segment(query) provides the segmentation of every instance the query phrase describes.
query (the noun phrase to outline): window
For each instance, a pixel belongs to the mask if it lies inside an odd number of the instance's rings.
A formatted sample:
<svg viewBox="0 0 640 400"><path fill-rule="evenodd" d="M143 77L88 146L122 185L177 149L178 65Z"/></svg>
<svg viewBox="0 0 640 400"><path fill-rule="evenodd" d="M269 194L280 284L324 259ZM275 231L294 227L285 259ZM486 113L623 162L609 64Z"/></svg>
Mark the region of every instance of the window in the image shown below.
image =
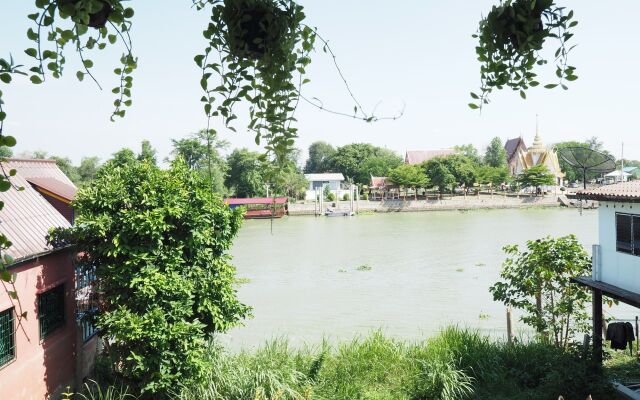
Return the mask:
<svg viewBox="0 0 640 400"><path fill-rule="evenodd" d="M38 296L38 315L40 331L40 339L43 340L56 330L64 325L64 285L61 285L43 293Z"/></svg>
<svg viewBox="0 0 640 400"><path fill-rule="evenodd" d="M626 214L616 213L616 251L640 256L640 216Z"/></svg>
<svg viewBox="0 0 640 400"><path fill-rule="evenodd" d="M15 341L14 318L14 308L0 312L0 367L6 364L15 358Z"/></svg>

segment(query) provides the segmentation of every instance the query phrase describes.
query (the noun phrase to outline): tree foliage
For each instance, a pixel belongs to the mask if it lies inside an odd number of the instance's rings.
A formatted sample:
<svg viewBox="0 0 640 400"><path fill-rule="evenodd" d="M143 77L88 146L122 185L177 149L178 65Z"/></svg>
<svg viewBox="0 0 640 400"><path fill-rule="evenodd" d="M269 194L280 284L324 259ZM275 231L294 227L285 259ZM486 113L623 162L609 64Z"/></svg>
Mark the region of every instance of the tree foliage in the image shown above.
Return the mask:
<svg viewBox="0 0 640 400"><path fill-rule="evenodd" d="M483 162L483 160L479 153L478 149L472 144L464 144L462 145L457 145L453 147L456 153L464 156L470 159L473 163L478 165Z"/></svg>
<svg viewBox="0 0 640 400"><path fill-rule="evenodd" d="M417 199L417 188L424 188L429 186L429 180L425 174L423 169L417 165L403 164L389 171L389 179L395 184L405 188L414 188L414 195Z"/></svg>
<svg viewBox="0 0 640 400"><path fill-rule="evenodd" d="M522 250L516 245L507 246L503 249L508 256L504 263L500 276L501 280L489 288L495 300L523 311L522 321L559 347L567 348L570 340L576 338L576 333L585 332L587 328L588 316L584 310L590 298L588 290L570 282L571 277L590 275L591 266L590 257L573 234L565 237L555 238L550 237L526 242L526 249Z"/></svg>
<svg viewBox="0 0 640 400"><path fill-rule="evenodd" d="M494 187L499 186L504 183L509 183L511 179L510 171L507 166L498 167L494 167L486 165L478 166L477 172L478 176L478 182L484 184L490 184Z"/></svg>
<svg viewBox="0 0 640 400"><path fill-rule="evenodd" d="M386 173L402 163L402 158L393 151L366 143L355 143L339 147L334 155L330 158L330 166L333 171L342 173L347 180L352 179L354 183L361 184L369 184L371 175L375 172L375 175L382 176L386 174L379 174L386 170Z"/></svg>
<svg viewBox="0 0 640 400"><path fill-rule="evenodd" d="M304 170L305 173L322 173L327 172L330 168L330 161L336 151L332 145L323 141L318 141L311 144L308 151L308 158L305 165Z"/></svg>
<svg viewBox="0 0 640 400"><path fill-rule="evenodd" d="M502 142L499 137L494 137L491 141L486 150L484 157L484 161L488 166L499 168L507 165L507 154Z"/></svg>
<svg viewBox="0 0 640 400"><path fill-rule="evenodd" d="M227 172L227 163L220 154L220 150L227 148L229 144L227 141L219 139L214 133L203 130L192 134L189 137L180 139L172 139L172 143L173 147L172 154L175 158L181 157L187 164L190 169L197 171L210 180L211 186L213 191L219 193L226 193L225 182L225 176Z"/></svg>
<svg viewBox="0 0 640 400"><path fill-rule="evenodd" d="M523 187L532 187L537 188L541 186L553 186L557 183L555 177L544 164L540 164L524 170L522 173L517 176L517 182Z"/></svg>
<svg viewBox="0 0 640 400"><path fill-rule="evenodd" d="M78 216L76 225L68 230L55 232L50 239L54 242L64 240L74 243L83 256L82 263L95 266L100 296L97 324L108 341L107 353L116 374L149 396L161 398L180 384L189 384L201 379L205 367L204 346L209 334L223 332L236 325L249 314L249 308L238 301L234 285L235 271L227 252L240 227L242 214L223 205L220 197L212 193L204 179L181 162L174 162L170 170L162 170L151 164L134 161L123 165L109 164L101 170L95 182L79 192L73 204Z"/></svg>
<svg viewBox="0 0 640 400"><path fill-rule="evenodd" d="M261 154L244 149L236 149L231 153L227 159L228 167L228 173L225 180L226 186L238 197L253 197L264 196L266 192L265 184L269 183L265 178L265 167Z"/></svg>
<svg viewBox="0 0 640 400"><path fill-rule="evenodd" d="M157 163L157 152L155 148L151 145L150 141L145 139L141 143L141 149L138 155L137 160L147 162L156 165Z"/></svg>
<svg viewBox="0 0 640 400"><path fill-rule="evenodd" d="M422 168L424 169L426 175L429 179L432 186L437 187L441 195L447 191L453 190L456 185L456 178L450 170L448 165L444 157L437 157L422 164Z"/></svg>

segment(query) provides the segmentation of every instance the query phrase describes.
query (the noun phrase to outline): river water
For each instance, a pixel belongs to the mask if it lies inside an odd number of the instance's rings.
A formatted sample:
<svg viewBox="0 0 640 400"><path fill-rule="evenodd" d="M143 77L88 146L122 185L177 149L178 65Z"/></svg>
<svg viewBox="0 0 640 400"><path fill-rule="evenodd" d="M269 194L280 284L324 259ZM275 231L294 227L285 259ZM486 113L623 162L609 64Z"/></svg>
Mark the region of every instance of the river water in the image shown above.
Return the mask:
<svg viewBox="0 0 640 400"><path fill-rule="evenodd" d="M590 252L591 244L597 243L597 211L585 210L581 216L576 209L525 209L376 214L342 218L290 217L273 221L246 220L232 250L239 277L248 281L239 288L240 300L254 307L254 317L225 335L224 341L234 348L258 346L271 339L285 336L294 344L316 344L324 338L331 340L347 340L380 328L388 335L412 340L426 337L451 324L473 328L492 335L504 335L506 331L505 307L493 301L488 289L497 280L504 257L502 247L508 244L524 244L526 240L574 233ZM526 328L516 323L516 333L526 334ZM626 318L630 311L623 310Z"/></svg>

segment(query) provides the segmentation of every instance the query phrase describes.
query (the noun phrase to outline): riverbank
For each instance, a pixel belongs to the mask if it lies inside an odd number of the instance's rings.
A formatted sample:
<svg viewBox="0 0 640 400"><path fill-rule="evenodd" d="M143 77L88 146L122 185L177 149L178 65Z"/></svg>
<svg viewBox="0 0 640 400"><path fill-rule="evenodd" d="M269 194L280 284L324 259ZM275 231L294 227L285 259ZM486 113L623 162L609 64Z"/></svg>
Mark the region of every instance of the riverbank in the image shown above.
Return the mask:
<svg viewBox="0 0 640 400"><path fill-rule="evenodd" d="M362 212L384 213L395 212L413 212L484 209L505 209L539 207L558 207L560 203L555 195L535 197L523 197L497 195L461 196L440 200L396 200L374 201L361 200L355 203L355 211ZM298 204L292 203L289 207L289 215L293 216L304 215L315 215L316 205L312 203ZM337 202L325 202L325 206L337 211L348 211L350 207L350 201L339 201Z"/></svg>

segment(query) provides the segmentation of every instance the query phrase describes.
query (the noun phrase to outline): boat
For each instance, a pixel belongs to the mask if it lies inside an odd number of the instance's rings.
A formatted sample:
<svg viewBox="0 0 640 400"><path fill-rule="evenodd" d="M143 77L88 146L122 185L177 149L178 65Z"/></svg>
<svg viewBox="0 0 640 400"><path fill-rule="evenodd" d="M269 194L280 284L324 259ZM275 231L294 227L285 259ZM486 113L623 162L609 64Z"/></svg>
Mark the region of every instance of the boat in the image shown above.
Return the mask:
<svg viewBox="0 0 640 400"><path fill-rule="evenodd" d="M225 199L225 203L231 208L244 207L246 210L244 216L245 219L262 219L281 218L288 213L288 199L285 197L279 197L275 198L231 198Z"/></svg>
<svg viewBox="0 0 640 400"><path fill-rule="evenodd" d="M338 211L327 208L325 212L324 213L325 216L330 217L336 217L353 216L355 212L349 211L344 211L340 210Z"/></svg>

